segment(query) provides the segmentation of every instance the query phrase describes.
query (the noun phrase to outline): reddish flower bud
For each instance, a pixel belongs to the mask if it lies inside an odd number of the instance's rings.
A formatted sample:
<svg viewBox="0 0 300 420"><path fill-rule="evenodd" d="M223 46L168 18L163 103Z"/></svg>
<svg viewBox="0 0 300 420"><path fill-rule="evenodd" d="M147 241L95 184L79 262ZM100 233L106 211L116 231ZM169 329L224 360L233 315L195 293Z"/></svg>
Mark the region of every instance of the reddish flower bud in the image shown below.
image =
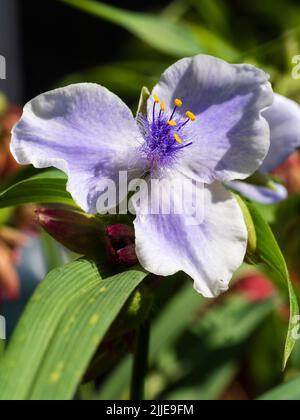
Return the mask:
<svg viewBox="0 0 300 420"><path fill-rule="evenodd" d="M118 251L117 252L119 259L120 263L123 263L127 265L134 265L138 262L135 249L135 245L133 243L132 245L128 245L124 248Z"/></svg>
<svg viewBox="0 0 300 420"><path fill-rule="evenodd" d="M105 247L105 232L101 220L96 217L72 209L58 208L38 208L36 211L37 219L40 225L56 240L67 248L76 253L92 257L97 257Z"/></svg>
<svg viewBox="0 0 300 420"><path fill-rule="evenodd" d="M107 240L107 252L109 260L114 264L128 266L132 266L138 263L138 261L135 250L135 238L134 229L130 226L119 224L109 226L106 230Z"/></svg>
<svg viewBox="0 0 300 420"><path fill-rule="evenodd" d="M119 239L124 238L128 238L133 241L134 241L135 237L134 229L131 227L127 225L121 224L115 224L108 227L107 227L106 231L107 235L111 238L115 238Z"/></svg>

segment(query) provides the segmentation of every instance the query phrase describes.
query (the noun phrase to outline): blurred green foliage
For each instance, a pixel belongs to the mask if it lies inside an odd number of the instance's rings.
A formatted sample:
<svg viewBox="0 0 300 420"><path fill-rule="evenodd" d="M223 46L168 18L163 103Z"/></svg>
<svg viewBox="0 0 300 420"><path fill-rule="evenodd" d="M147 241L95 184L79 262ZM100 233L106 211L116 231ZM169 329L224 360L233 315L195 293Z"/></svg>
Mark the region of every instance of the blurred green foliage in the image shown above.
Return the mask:
<svg viewBox="0 0 300 420"><path fill-rule="evenodd" d="M59 0L87 13L123 27L134 35L130 42L122 46L120 54L124 55L125 60L117 63L105 63L94 69L88 69L81 73L76 73L59 83L63 85L72 81L94 81L107 86L125 99L131 100L141 86L153 86L164 68L173 62L174 58L200 53L212 54L231 62L240 62L245 61L258 64L270 73L276 91L296 99L300 97L299 82L291 77L293 65L292 58L300 52L300 14L298 2L291 0L276 0L276 8L271 0L246 2L239 0L228 1L222 0L174 0L166 7L159 10L146 6L146 12L133 12L118 8L107 3L91 0Z"/></svg>
<svg viewBox="0 0 300 420"><path fill-rule="evenodd" d="M300 343L297 344L286 371L282 373L282 357L286 332L288 324L285 303L278 292L273 298L254 303L246 299L237 289L212 303L205 301L194 292L189 281L181 275L162 281L156 291L153 313L154 322L152 335L150 357L150 371L147 383L148 398L185 399L248 399L258 397L265 393L265 399L300 399ZM117 62L103 63L101 57L101 42L95 43L95 54L99 54L99 65L90 69L76 69L57 83L57 87L79 82L95 82L108 87L136 109L141 88L146 85L150 90L164 69L176 59L186 55L201 53L216 55L231 62L250 62L258 65L270 73L275 90L300 102L300 81L292 78L292 58L300 53L300 6L298 0L254 0L247 2L240 0L175 0L159 10L146 1L142 11L134 12L112 6L109 2L89 0L58 0L64 3L123 28L133 35L127 43L120 40L120 56ZM291 268L299 275L299 227L300 197L296 196L279 206L257 206L266 220L270 222ZM100 376L97 381L83 386L78 394L84 399L116 399L129 397L129 384L132 359L122 341L122 350L113 357L114 365L108 364L105 374ZM60 185L66 181L60 178L50 181L46 175L25 181L27 189L23 190L25 203L33 189L41 198L44 188L48 188L59 197L60 202L69 202L70 197L61 192ZM52 365L45 363L39 380L41 384L40 388L34 388L36 395L50 390L43 385L43 375L50 376ZM9 205L14 204L15 197L21 193L17 186L5 192ZM61 356L54 344L49 350L56 363ZM283 258L278 251L274 256L273 263ZM86 354L85 366L81 365L81 376L90 356ZM60 297L51 289L59 305ZM271 269L267 274L276 278ZM22 339L20 331L15 339ZM248 271L249 267L243 267L242 272ZM53 318L61 316L59 311ZM49 330L46 339L50 340ZM72 372L68 364L70 377ZM300 293L296 286L299 299Z"/></svg>
<svg viewBox="0 0 300 420"><path fill-rule="evenodd" d="M145 4L144 12L134 13L114 7L103 2L75 0L60 0L86 12L124 28L135 36L121 46L121 61L102 64L100 56L98 67L69 75L58 84L65 85L71 82L90 81L105 85L135 107L141 87L146 85L150 90L158 79L162 71L178 57L195 53L205 53L215 55L231 62L249 62L257 65L269 72L275 91L300 101L300 81L292 78L293 57L300 54L300 6L298 1L288 0L253 0L249 2L238 0L174 0L160 10ZM300 374L300 345L297 346L285 374L281 367L283 346L287 324L278 308L278 300L255 304L247 303L239 297L227 297L208 310L203 310L203 303L197 303L193 294L184 288L164 305L162 312L158 311L154 327L151 357L152 368L148 383L149 396L153 398L212 399L220 398L239 399L254 398L285 380ZM101 382L100 393L90 387L86 398L128 398L128 385L131 359L127 358ZM294 206L288 215L284 209L278 210L278 206L257 206L266 220L282 228L275 231L285 253L293 246L285 246L289 239L286 230L294 222L299 230L299 206ZM291 385L283 389L282 396L300 399L300 390ZM300 251L298 237L294 234L293 249L294 257ZM284 206L290 209L289 200ZM280 387L276 395L280 399ZM270 277L275 274L269 271Z"/></svg>

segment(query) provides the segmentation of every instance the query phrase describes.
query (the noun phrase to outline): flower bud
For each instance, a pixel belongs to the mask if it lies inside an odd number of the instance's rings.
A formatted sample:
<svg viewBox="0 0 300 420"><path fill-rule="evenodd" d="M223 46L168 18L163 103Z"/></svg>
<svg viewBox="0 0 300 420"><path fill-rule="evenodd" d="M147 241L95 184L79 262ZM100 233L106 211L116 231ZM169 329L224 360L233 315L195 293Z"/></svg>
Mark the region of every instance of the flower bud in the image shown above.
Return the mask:
<svg viewBox="0 0 300 420"><path fill-rule="evenodd" d="M147 103L150 96L151 95L149 90L147 87L143 87L141 91L139 103L137 113L137 115L141 114L143 115L147 115Z"/></svg>
<svg viewBox="0 0 300 420"><path fill-rule="evenodd" d="M60 208L49 208L38 208L36 212L38 223L56 240L70 250L78 254L90 257L97 257L101 251L105 246L105 233L102 221L96 217L72 209Z"/></svg>
<svg viewBox="0 0 300 420"><path fill-rule="evenodd" d="M252 264L256 264L261 262L261 258L260 257L257 253L257 239L256 230L252 217L248 208L244 201L237 194L233 194L241 208L244 218L247 229L248 235L248 239L247 250L245 259L248 263Z"/></svg>
<svg viewBox="0 0 300 420"><path fill-rule="evenodd" d="M107 252L110 262L117 265L132 266L138 263L138 261L135 250L135 238L134 229L130 226L119 224L115 224L110 226L106 228L107 242Z"/></svg>

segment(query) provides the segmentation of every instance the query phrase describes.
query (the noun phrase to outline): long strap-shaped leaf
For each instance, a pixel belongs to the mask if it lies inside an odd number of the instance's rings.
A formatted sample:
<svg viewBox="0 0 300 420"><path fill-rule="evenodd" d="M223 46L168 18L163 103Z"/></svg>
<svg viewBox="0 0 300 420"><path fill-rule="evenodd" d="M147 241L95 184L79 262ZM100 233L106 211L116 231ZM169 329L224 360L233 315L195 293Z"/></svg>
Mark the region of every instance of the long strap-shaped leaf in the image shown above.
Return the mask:
<svg viewBox="0 0 300 420"><path fill-rule="evenodd" d="M64 204L77 207L69 193L66 190L67 177L62 173L55 170L50 170L21 181L13 185L4 191L0 193L0 208L4 208L23 204L34 203L55 203Z"/></svg>
<svg viewBox="0 0 300 420"><path fill-rule="evenodd" d="M268 392L259 398L259 400L269 400L267 401L274 400L276 401L281 400L300 400L300 378L299 376L293 380L282 385Z"/></svg>
<svg viewBox="0 0 300 420"><path fill-rule="evenodd" d="M153 327L150 348L150 364L155 361L160 351L174 343L187 327L195 314L204 305L205 300L195 292L189 283L181 291L172 298L160 316L156 321ZM101 400L110 399L119 399L128 385L128 380L130 376L131 360L128 356L110 375L103 384L96 398Z"/></svg>
<svg viewBox="0 0 300 420"><path fill-rule="evenodd" d="M90 361L104 336L115 319L132 292L146 276L145 271L131 270L101 282L102 286L98 285L89 291L81 298L74 301L60 323L53 337L43 363L39 371L33 388L28 398L36 400L67 400L73 397Z"/></svg>
<svg viewBox="0 0 300 420"><path fill-rule="evenodd" d="M296 339L293 335L293 331L295 327L294 319L299 315L299 307L297 298L291 281L286 263L278 244L268 224L264 220L253 204L247 203L248 208L250 212L255 227L257 239L257 253L261 259L274 273L277 282L277 286L282 290L287 288L290 304L290 319L288 333L285 348L283 365L284 369L296 343Z"/></svg>
<svg viewBox="0 0 300 420"><path fill-rule="evenodd" d="M98 1L90 0L59 0L65 3L105 20L118 25L129 31L141 40L152 47L169 55L178 57L189 56L201 53L210 53L219 43L221 48L217 51L226 59L232 59L237 58L238 53L233 47L213 33L199 25L189 25L181 21L174 21L160 14L134 12L106 4Z"/></svg>
<svg viewBox="0 0 300 420"><path fill-rule="evenodd" d="M143 13L131 12L101 2L90 0L60 0L65 3L103 19L124 27L142 40L153 47L171 55L180 56L197 54L203 50L203 46L198 41L192 32L179 23L167 19L162 16Z"/></svg>
<svg viewBox="0 0 300 420"><path fill-rule="evenodd" d="M61 399L70 398L78 385L84 370L102 338L132 292L146 276L144 272L137 270L132 270L102 281L97 265L89 261L82 259L50 273L35 293L24 314L8 348L0 364L0 400L20 400L32 397L42 399L50 397ZM41 392L37 395L35 384L39 384ZM64 384L58 386L60 379ZM47 396L42 392L47 389Z"/></svg>
<svg viewBox="0 0 300 420"><path fill-rule="evenodd" d="M75 299L83 294L86 289L93 286L101 281L100 275L96 265L90 262L83 260L79 260L64 267L51 272L37 290L31 300L25 312L22 317L15 333L11 340L10 344L0 364L0 399L22 399L26 397L45 352L48 345L60 320L69 304Z"/></svg>

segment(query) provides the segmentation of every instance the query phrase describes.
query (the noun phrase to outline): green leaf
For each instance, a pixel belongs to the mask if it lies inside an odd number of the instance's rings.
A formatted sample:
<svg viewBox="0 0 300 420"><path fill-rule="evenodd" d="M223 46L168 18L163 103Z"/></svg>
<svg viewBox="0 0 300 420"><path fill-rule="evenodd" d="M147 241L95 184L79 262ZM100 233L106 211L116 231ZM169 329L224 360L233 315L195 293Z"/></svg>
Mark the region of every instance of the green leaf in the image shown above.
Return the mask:
<svg viewBox="0 0 300 420"><path fill-rule="evenodd" d="M221 37L217 36L215 32L212 32L205 27L191 23L187 23L186 26L193 32L195 36L202 45L203 52L213 55L217 56L225 60L232 62L241 60L241 53L232 46Z"/></svg>
<svg viewBox="0 0 300 420"><path fill-rule="evenodd" d="M102 280L99 272L99 268L95 263L82 259L51 272L40 286L32 298L0 363L0 400L44 399L68 399L73 396L89 362L108 329L120 311L130 295L147 274L137 269L133 269L127 272Z"/></svg>
<svg viewBox="0 0 300 420"><path fill-rule="evenodd" d="M140 98L137 110L137 115L141 114L145 116L147 116L147 103L149 98L151 94L148 88L147 87L143 87L141 91Z"/></svg>
<svg viewBox="0 0 300 420"><path fill-rule="evenodd" d="M6 112L8 105L7 99L5 95L1 92L0 93L0 117Z"/></svg>
<svg viewBox="0 0 300 420"><path fill-rule="evenodd" d="M299 273L300 267L299 255L300 247L300 194L295 194L277 205L276 219L273 228L276 235L279 239L281 248L283 249L290 270L295 273Z"/></svg>
<svg viewBox="0 0 300 420"><path fill-rule="evenodd" d="M54 335L46 353L43 362L35 379L35 383L30 393L29 399L36 400L68 400L73 397L92 358L109 328L134 290L147 275L144 271L131 269L131 270L102 281L101 286L98 284L93 287L84 295L73 301L64 315Z"/></svg>
<svg viewBox="0 0 300 420"><path fill-rule="evenodd" d="M274 309L275 305L274 299L253 305L240 296L229 295L224 301L209 311L198 321L190 329L189 333L183 336L177 343L177 348L169 350L175 354L171 359L177 361L168 368L165 355L160 351L160 368L166 370L169 378L168 387L172 390L158 397L165 399L193 399L210 400L218 398L230 384L238 370L242 358L250 338L261 324Z"/></svg>
<svg viewBox="0 0 300 420"><path fill-rule="evenodd" d="M62 248L58 242L54 239L46 232L42 230L40 237L40 244L43 255L47 269L47 273L59 267L72 260L70 259L66 259L66 255L63 253ZM77 254L80 255L82 254Z"/></svg>
<svg viewBox="0 0 300 420"><path fill-rule="evenodd" d="M300 400L300 377L297 377L297 378L282 385L268 392L259 398L259 400L276 400L274 401L283 400Z"/></svg>
<svg viewBox="0 0 300 420"><path fill-rule="evenodd" d="M193 28L181 22L176 22L160 14L140 13L129 11L96 1L90 0L59 0L65 3L98 17L121 26L129 31L146 43L159 50L170 55L179 57L211 52L211 48L216 40L220 40L208 31L203 29L201 33ZM220 50L232 53L232 49L228 48L222 42L222 49L220 44Z"/></svg>
<svg viewBox="0 0 300 420"><path fill-rule="evenodd" d="M252 204L248 202L247 204L255 226L257 239L257 246L256 251L262 262L266 264L273 272L278 285L281 290L286 290L287 285L290 304L290 319L288 333L285 348L283 366L285 367L296 343L296 340L293 336L293 330L295 327L294 321L295 317L299 315L299 307L296 295L291 281L286 263L278 244L269 226L262 217L256 207Z"/></svg>
<svg viewBox="0 0 300 420"><path fill-rule="evenodd" d="M0 209L0 225L5 225L9 223L10 222L13 215L15 211L15 208L13 207L6 207L8 208Z"/></svg>
<svg viewBox="0 0 300 420"><path fill-rule="evenodd" d="M31 300L23 315L0 364L0 399L25 399L37 373L46 350L57 327L63 315L70 304L75 299L83 295L87 289L97 284L101 281L98 268L95 264L85 260L79 260L51 272L40 285ZM20 372L22 372L22 380L20 381Z"/></svg>
<svg viewBox="0 0 300 420"><path fill-rule="evenodd" d="M252 217L248 208L246 204L242 198L238 195L234 193L231 194L237 199L238 203L241 208L247 229L248 235L248 241L247 248L246 259L253 260L251 259L255 260L255 255L257 248L257 238L255 226Z"/></svg>
<svg viewBox="0 0 300 420"><path fill-rule="evenodd" d="M214 29L214 32L220 32L230 33L230 26L228 12L228 6L225 2L218 0L189 0L189 3L194 6L201 18L203 19L207 26Z"/></svg>
<svg viewBox="0 0 300 420"><path fill-rule="evenodd" d="M31 165L27 166L25 166L21 167L19 171L11 176L7 179L6 178L4 183L1 183L1 187L0 190L1 192L16 184L20 182L36 175L38 175L44 172L44 170L39 169L35 168Z"/></svg>
<svg viewBox="0 0 300 420"><path fill-rule="evenodd" d="M2 336L4 332L5 333L6 333L5 328L6 330L5 319L0 315L0 362L4 353L5 347L5 343L6 343Z"/></svg>
<svg viewBox="0 0 300 420"><path fill-rule="evenodd" d="M171 346L187 327L195 314L205 304L205 299L198 295L193 289L190 282L177 294L173 297L154 324L152 329L150 349L150 363L153 365L159 356L160 352L165 348ZM131 366L132 362L131 357L126 357L107 379L102 386L96 398L102 400L111 399L117 399L125 397L124 393L128 390Z"/></svg>
<svg viewBox="0 0 300 420"><path fill-rule="evenodd" d="M2 357L5 349L5 345L4 340L1 340L0 338L0 361Z"/></svg>
<svg viewBox="0 0 300 420"><path fill-rule="evenodd" d="M62 204L77 207L69 193L66 190L66 186L67 178L62 172L54 170L50 170L19 182L11 186L0 194L0 208L4 208L18 205L34 203L49 203Z"/></svg>

